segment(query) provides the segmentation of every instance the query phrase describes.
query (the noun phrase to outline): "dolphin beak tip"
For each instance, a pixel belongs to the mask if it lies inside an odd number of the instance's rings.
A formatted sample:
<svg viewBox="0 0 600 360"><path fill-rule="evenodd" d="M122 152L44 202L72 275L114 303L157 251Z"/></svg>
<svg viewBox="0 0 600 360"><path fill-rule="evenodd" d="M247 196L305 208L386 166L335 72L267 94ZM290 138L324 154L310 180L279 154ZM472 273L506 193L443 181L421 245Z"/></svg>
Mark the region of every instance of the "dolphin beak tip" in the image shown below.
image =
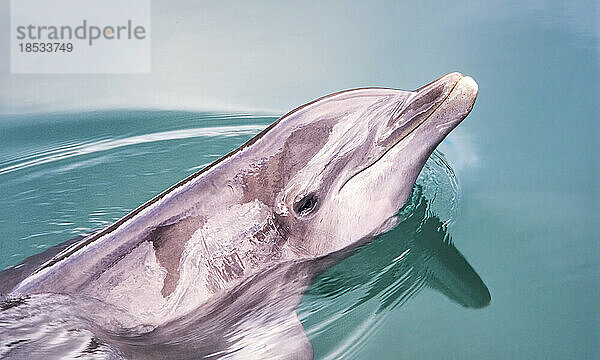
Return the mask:
<svg viewBox="0 0 600 360"><path fill-rule="evenodd" d="M478 91L478 85L472 77L468 76L463 76L459 81L461 87L466 91L474 95L477 95Z"/></svg>
<svg viewBox="0 0 600 360"><path fill-rule="evenodd" d="M468 93L473 95L477 95L478 91L478 86L474 79L459 72L453 72L444 76L443 78L450 82L455 84Z"/></svg>

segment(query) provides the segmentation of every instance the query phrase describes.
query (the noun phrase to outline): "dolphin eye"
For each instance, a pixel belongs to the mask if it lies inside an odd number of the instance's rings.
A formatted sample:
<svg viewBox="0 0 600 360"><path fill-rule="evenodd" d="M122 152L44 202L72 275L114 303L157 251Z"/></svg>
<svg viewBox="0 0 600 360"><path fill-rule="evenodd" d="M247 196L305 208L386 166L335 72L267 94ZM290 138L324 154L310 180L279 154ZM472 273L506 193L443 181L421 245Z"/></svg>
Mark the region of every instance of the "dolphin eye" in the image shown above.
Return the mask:
<svg viewBox="0 0 600 360"><path fill-rule="evenodd" d="M309 194L296 203L294 207L296 213L302 216L308 215L310 213L316 208L317 202L317 197L313 194Z"/></svg>

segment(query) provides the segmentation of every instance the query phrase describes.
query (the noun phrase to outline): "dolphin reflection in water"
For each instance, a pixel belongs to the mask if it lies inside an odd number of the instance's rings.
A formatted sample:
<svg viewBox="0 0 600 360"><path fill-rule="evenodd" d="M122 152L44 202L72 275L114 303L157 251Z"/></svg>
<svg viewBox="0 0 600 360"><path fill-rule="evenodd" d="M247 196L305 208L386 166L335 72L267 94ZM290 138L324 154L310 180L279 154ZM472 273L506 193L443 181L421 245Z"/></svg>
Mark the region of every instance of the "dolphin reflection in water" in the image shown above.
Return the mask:
<svg viewBox="0 0 600 360"><path fill-rule="evenodd" d="M489 293L482 281L449 241L442 223L419 212L427 207L427 200L421 197L411 216L403 220L397 214L412 193L414 182L431 154L444 137L470 113L477 94L477 86L471 78L453 72L415 91L374 88L350 90L329 95L295 109L235 151L201 171L185 179L110 226L88 236L61 244L0 273L0 292L4 293L0 315L0 355L8 357L85 358L272 358L311 359L314 352L295 310L314 277L349 255L357 247L394 228L385 237L404 231L397 241L407 250L390 258L387 254L361 263L355 277L334 276L324 283L321 276L311 291L334 295L370 281L370 274L380 274L361 302L373 297L393 283L393 290L383 297L382 307L401 302L425 286L437 289L463 306L482 307L490 301ZM346 261L379 246L377 240Z"/></svg>

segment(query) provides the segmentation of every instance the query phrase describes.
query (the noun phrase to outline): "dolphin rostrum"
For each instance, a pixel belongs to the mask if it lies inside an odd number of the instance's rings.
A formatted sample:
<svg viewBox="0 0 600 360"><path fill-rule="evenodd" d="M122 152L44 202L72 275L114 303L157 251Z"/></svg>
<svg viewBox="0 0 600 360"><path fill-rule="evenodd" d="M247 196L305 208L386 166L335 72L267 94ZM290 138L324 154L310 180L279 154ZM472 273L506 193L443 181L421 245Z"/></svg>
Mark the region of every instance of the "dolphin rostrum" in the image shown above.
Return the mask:
<svg viewBox="0 0 600 360"><path fill-rule="evenodd" d="M72 301L73 296L92 300L91 308L98 309L97 300L123 318L132 317L128 325L153 329L141 346L134 338L121 341L115 354L131 357L143 356L140 348L150 349L154 343L149 339L182 322L201 326L207 315L227 304L241 313L248 313L248 283L268 278L272 287L285 287L287 282L293 282L293 274L312 273L298 289L305 289L314 273L302 266L292 268L273 264L295 264L337 253L398 225L396 215L409 196L417 177L429 156L446 135L466 117L473 107L478 89L474 80L458 73L452 73L414 91L379 88L365 88L343 91L319 98L288 113L236 150L170 188L105 229L49 250L1 273L0 292L14 298L27 296L42 301ZM301 291L295 296L278 296L289 300L285 308L290 314L268 315L279 318L284 325L273 328L269 336L291 336L298 340L274 347L239 339L240 346L227 354L244 358L250 348L272 357L312 358L312 349L293 310L299 301ZM218 346L208 346L221 341L207 336L194 350L195 356L216 354ZM108 342L118 331L106 331L93 337ZM50 300L47 294L61 294Z"/></svg>

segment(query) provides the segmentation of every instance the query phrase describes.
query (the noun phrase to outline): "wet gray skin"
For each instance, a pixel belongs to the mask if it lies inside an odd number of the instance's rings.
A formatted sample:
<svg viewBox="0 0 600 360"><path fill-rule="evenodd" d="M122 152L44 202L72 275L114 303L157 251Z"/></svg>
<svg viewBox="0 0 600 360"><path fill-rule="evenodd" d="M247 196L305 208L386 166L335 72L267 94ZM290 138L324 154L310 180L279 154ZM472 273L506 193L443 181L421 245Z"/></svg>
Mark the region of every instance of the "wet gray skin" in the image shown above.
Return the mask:
<svg viewBox="0 0 600 360"><path fill-rule="evenodd" d="M11 296L55 293L101 300L107 306L114 306L132 319L128 326L146 326L163 331L171 324L188 316L195 319L217 309L224 311L224 302L244 314L250 302L239 288L258 273L270 280L270 286L283 288L294 280L284 266L274 270L272 265L323 258L390 229L397 224L395 215L408 198L418 175L429 156L446 135L464 119L473 107L477 93L477 84L470 78L453 72L415 91L375 88L356 89L328 95L291 111L244 145L203 170L182 181L107 228L30 260L1 274L0 291ZM308 270L304 266L294 270L300 279L293 296L281 296L286 304L268 316L281 320L264 331L282 337L294 337L298 340L274 347L259 346L264 356L287 356L294 353L293 358L312 358L312 349L293 311L316 269ZM256 351L256 342L249 341L244 351L234 351L231 356L244 358L245 351ZM135 357L135 345L121 345L126 355ZM323 262L313 267L321 269L332 262Z"/></svg>

